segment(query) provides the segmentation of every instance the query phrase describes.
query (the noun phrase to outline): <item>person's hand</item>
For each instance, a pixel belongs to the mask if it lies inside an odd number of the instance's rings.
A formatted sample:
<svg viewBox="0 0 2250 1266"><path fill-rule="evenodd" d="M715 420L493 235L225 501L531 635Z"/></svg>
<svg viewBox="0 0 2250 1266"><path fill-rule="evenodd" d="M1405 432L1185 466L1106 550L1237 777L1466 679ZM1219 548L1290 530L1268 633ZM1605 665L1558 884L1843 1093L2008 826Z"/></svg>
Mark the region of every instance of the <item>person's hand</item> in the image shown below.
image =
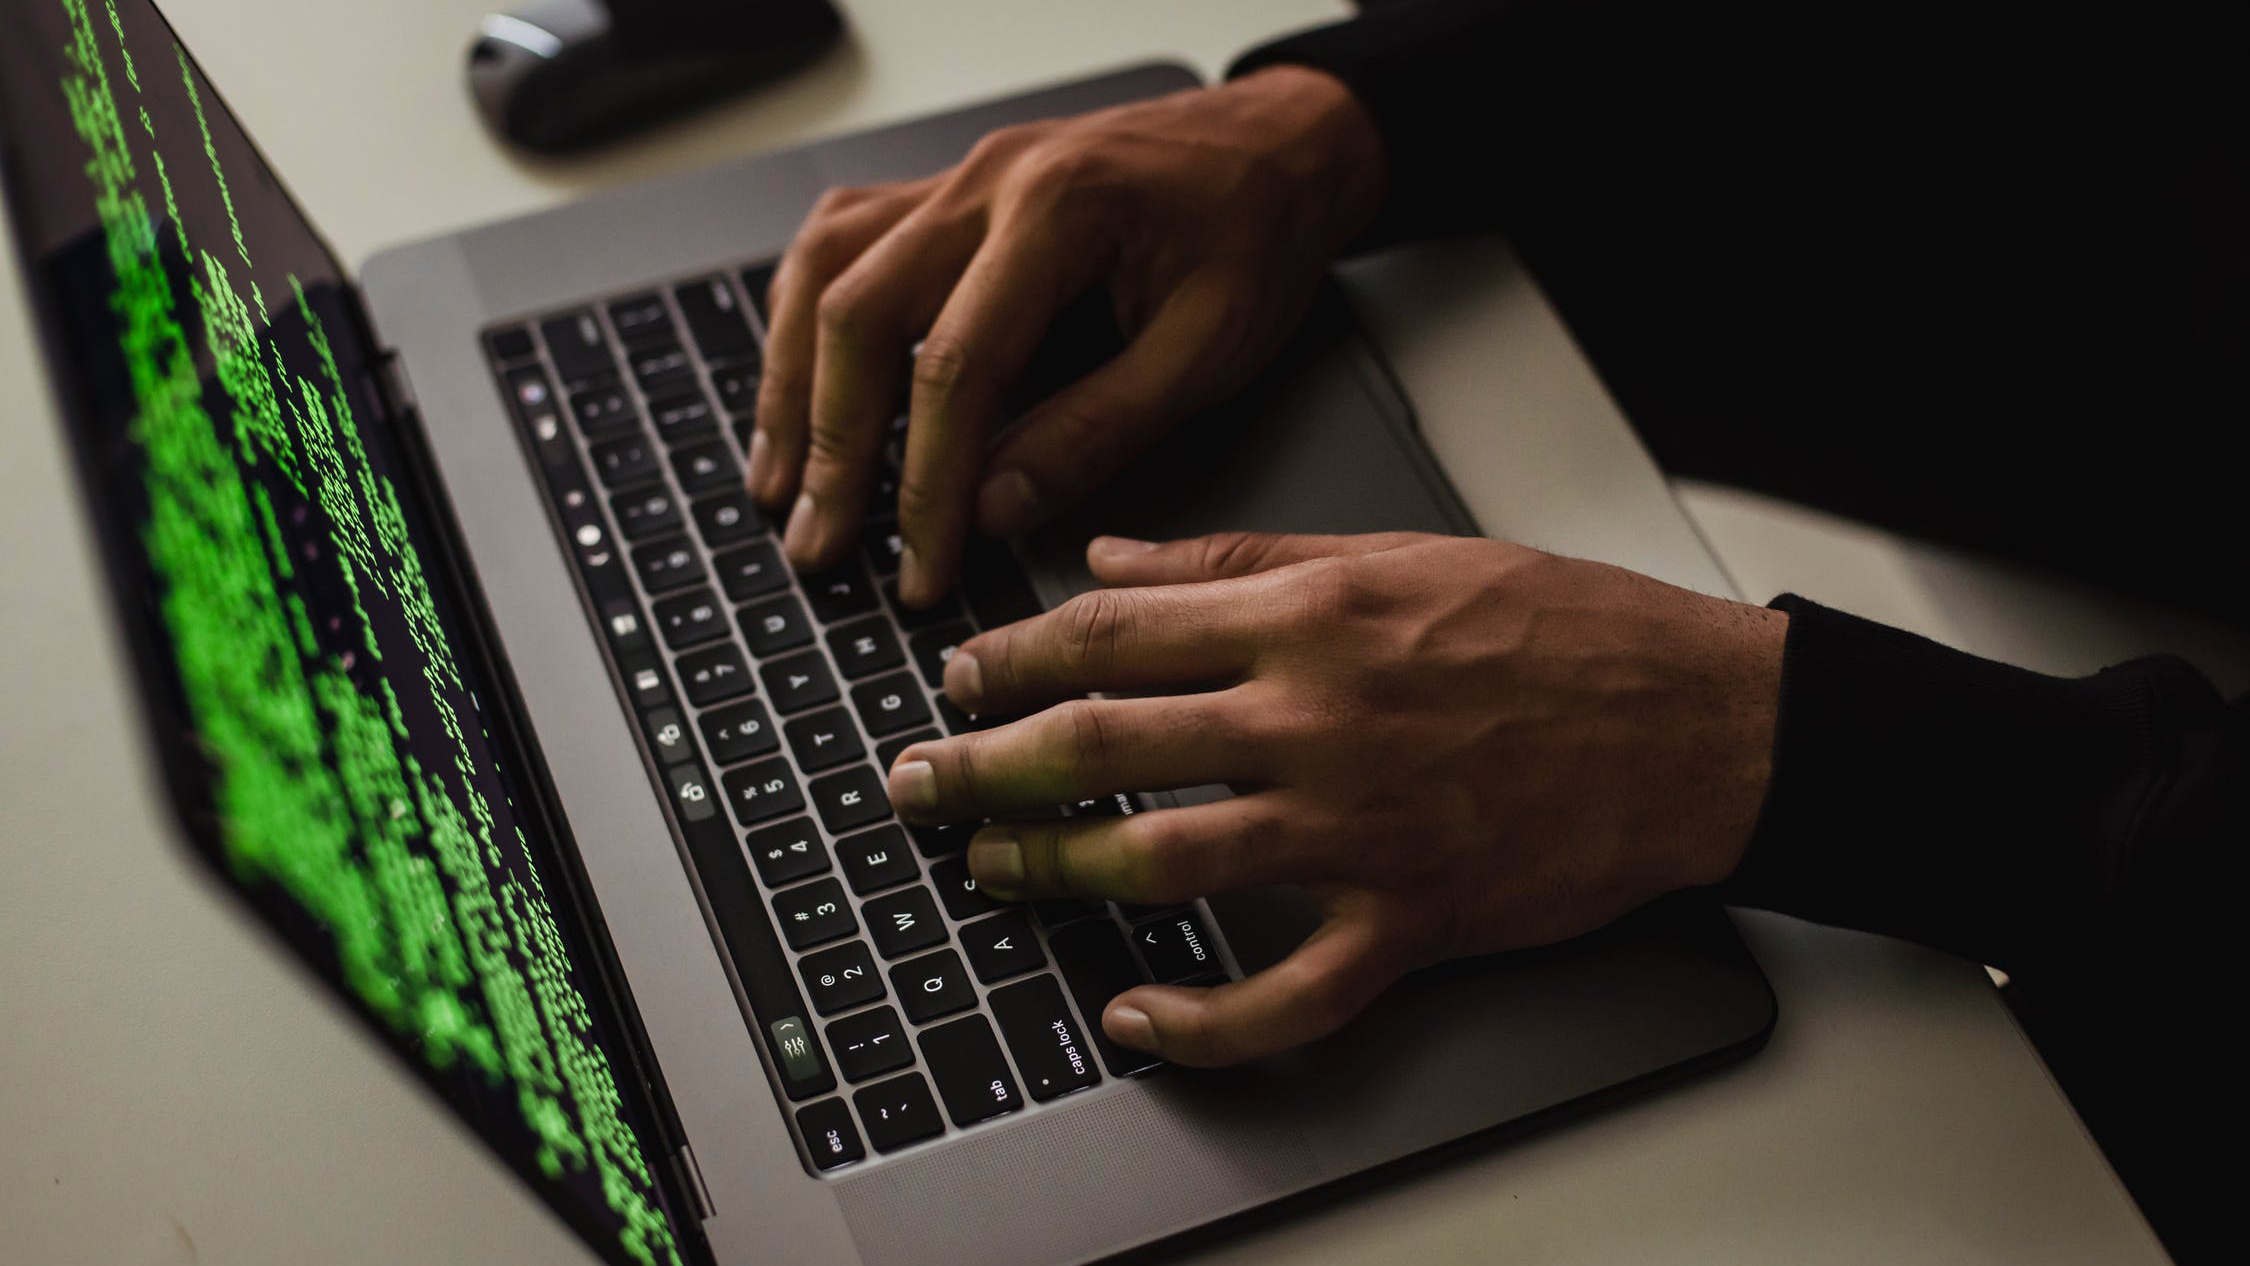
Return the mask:
<svg viewBox="0 0 2250 1266"><path fill-rule="evenodd" d="M1769 776L1786 614L1685 591L1625 570L1481 539L1392 534L1359 537L1219 536L1158 545L1101 538L1087 552L1097 576L1112 586L965 643L946 666L945 693L969 712L1024 720L908 747L888 775L892 803L909 822L1031 816L982 827L967 853L972 874L987 892L1007 899L1075 895L1157 905L1276 881L1303 885L1324 907L1325 924L1287 959L1241 982L1207 988L1140 986L1113 1000L1101 1021L1114 1040L1190 1066L1237 1063L1337 1029L1403 972L1452 957L1550 943L1595 929L1664 892L1721 881L1740 864ZM1060 818L1054 806L1100 794L1226 783L1241 794L1216 803L1115 817ZM1199 694L1090 700L1078 696L1194 684L1221 685Z"/></svg>
<svg viewBox="0 0 2250 1266"><path fill-rule="evenodd" d="M959 167L920 181L832 192L822 199L782 260L769 288L770 337L747 478L753 496L775 509L791 501L783 548L800 569L840 562L864 519L887 429L906 393L910 419L899 494L902 599L919 607L936 601L953 580L971 519L987 534L1018 533L1071 505L1177 420L1240 387L1275 353L1303 314L1331 257L1370 222L1380 203L1384 163L1374 127L1340 81L1310 69L1277 66L1233 82L1073 118L1008 128L988 135ZM1118 357L1035 407L996 450L987 451L1000 403L1062 306L1106 282L1129 345Z"/></svg>

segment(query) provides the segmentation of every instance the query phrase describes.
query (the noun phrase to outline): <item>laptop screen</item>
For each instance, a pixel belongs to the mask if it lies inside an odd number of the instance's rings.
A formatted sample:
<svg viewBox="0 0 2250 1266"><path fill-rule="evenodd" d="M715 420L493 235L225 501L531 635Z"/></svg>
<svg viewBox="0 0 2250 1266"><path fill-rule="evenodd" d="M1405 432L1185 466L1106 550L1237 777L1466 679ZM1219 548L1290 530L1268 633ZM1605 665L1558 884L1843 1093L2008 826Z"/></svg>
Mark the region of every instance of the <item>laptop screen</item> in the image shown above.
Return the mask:
<svg viewBox="0 0 2250 1266"><path fill-rule="evenodd" d="M390 433L366 398L362 338L341 272L147 0L0 0L0 113L12 218L148 692L155 740L195 841L220 871L605 1258L624 1264L680 1261L632 1062L599 1000L592 953L570 911L562 862L525 812L524 787L483 707L492 700L447 581L447 563Z"/></svg>

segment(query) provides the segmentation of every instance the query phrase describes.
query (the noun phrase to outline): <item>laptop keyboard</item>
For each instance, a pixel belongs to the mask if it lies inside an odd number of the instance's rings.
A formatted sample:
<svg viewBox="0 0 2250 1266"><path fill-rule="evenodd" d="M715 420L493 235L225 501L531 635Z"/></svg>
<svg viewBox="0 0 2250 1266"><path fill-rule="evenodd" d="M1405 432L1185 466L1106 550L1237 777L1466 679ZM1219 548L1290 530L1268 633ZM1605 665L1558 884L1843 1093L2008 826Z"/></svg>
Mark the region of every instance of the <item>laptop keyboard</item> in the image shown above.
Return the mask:
<svg viewBox="0 0 2250 1266"><path fill-rule="evenodd" d="M810 1167L823 1172L998 1120L1156 1064L1105 1039L1098 1015L1116 992L1146 982L1214 983L1227 978L1207 907L1150 908L1067 900L1004 905L978 891L962 855L973 827L909 828L894 820L884 791L887 767L905 746L973 725L938 692L951 650L979 630L1034 615L1040 607L1011 552L994 541L973 546L959 593L927 612L897 602L896 435L858 558L820 575L798 575L780 555L776 532L742 490L742 467L760 375L762 320L745 296L762 296L770 267L698 278L487 331L484 347L534 464L690 869ZM1133 814L1144 804L1123 793L1061 807L1070 816Z"/></svg>

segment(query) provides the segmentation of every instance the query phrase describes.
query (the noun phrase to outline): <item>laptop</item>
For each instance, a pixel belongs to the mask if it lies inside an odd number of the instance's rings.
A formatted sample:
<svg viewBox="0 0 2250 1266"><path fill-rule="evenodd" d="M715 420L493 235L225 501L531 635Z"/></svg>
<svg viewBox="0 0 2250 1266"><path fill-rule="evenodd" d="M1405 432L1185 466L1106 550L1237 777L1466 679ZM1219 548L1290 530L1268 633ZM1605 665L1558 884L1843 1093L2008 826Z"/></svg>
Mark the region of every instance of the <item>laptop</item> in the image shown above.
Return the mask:
<svg viewBox="0 0 2250 1266"><path fill-rule="evenodd" d="M148 0L6 0L0 77L0 171L48 365L142 689L149 737L183 833L214 877L606 1262L1074 1262L1162 1245L1607 1102L1755 1051L1774 1022L1773 995L1720 909L1669 899L1575 944L1418 972L1331 1040L1223 1073L1164 1068L1106 1041L1096 1018L1114 993L1143 981L1220 982L1272 964L1309 930L1307 903L1284 888L1151 909L1085 901L1000 905L975 890L961 857L966 830L907 830L888 813L881 771L904 744L971 724L942 699L938 666L960 640L1087 588L1078 549L1096 529L1159 537L1218 529L1475 531L1418 437L1411 407L1333 292L1271 373L1155 450L1070 521L1029 539L980 544L957 596L927 613L895 602L896 536L879 506L858 557L830 574L795 575L740 485L744 430L761 363L763 275L821 189L936 171L992 127L1170 92L1195 82L1182 68L1152 65L613 193L340 266ZM1153 813L1225 788L1155 788L1056 808L1063 815ZM1040 371L1061 378L1099 350L1099 336L1057 339Z"/></svg>

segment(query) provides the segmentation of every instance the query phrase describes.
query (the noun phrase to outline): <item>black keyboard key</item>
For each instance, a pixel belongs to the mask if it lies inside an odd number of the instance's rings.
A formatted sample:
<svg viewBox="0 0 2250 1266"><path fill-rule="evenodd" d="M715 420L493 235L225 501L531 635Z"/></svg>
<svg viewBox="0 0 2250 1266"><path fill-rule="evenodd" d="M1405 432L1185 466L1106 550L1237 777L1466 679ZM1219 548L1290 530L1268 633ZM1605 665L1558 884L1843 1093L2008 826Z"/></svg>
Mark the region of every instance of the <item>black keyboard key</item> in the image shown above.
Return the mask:
<svg viewBox="0 0 2250 1266"><path fill-rule="evenodd" d="M1042 925L1051 929L1079 920L1108 914L1106 904L1098 901L1063 898L1037 900L1031 903L1033 911Z"/></svg>
<svg viewBox="0 0 2250 1266"><path fill-rule="evenodd" d="M771 759L729 771L723 775L722 784L738 821L746 828L803 809L803 799L794 775L784 760Z"/></svg>
<svg viewBox="0 0 2250 1266"><path fill-rule="evenodd" d="M715 555L713 566L730 599L739 602L746 602L787 587L787 575L777 550L771 542L760 541Z"/></svg>
<svg viewBox="0 0 2250 1266"><path fill-rule="evenodd" d="M765 663L759 671L768 697L777 712L788 714L833 702L837 697L837 688L825 660L815 651Z"/></svg>
<svg viewBox="0 0 2250 1266"><path fill-rule="evenodd" d="M676 342L673 322L661 296L652 292L625 297L612 302L608 309L612 325L620 341L629 348L641 348Z"/></svg>
<svg viewBox="0 0 2250 1266"><path fill-rule="evenodd" d="M1004 542L977 536L970 541L965 551L959 589L982 628L992 629L1039 615L1044 610L1016 558Z"/></svg>
<svg viewBox="0 0 2250 1266"><path fill-rule="evenodd" d="M700 534L706 545L715 550L738 541L747 540L765 530L765 523L755 506L741 489L737 489L698 500L694 504L694 514Z"/></svg>
<svg viewBox="0 0 2250 1266"><path fill-rule="evenodd" d="M959 935L968 960L979 981L988 984L1044 967L1047 959L1023 911L1012 909L963 927Z"/></svg>
<svg viewBox="0 0 2250 1266"><path fill-rule="evenodd" d="M707 492L739 485L743 478L741 469L731 450L724 442L713 440L691 445L674 451L671 460L675 474L683 490L691 497Z"/></svg>
<svg viewBox="0 0 2250 1266"><path fill-rule="evenodd" d="M802 583L816 618L825 625L874 611L877 607L877 600L864 572L853 563L826 572L803 577Z"/></svg>
<svg viewBox="0 0 2250 1266"><path fill-rule="evenodd" d="M934 709L945 731L951 735L959 735L976 729L987 728L965 714L941 693L934 698Z"/></svg>
<svg viewBox="0 0 2250 1266"><path fill-rule="evenodd" d="M744 270L741 277L745 291L761 322L770 330L769 292L778 264L768 263L753 266Z"/></svg>
<svg viewBox="0 0 2250 1266"><path fill-rule="evenodd" d="M591 311L582 311L541 322L540 330L558 375L567 384L575 384L615 373L615 365L598 322Z"/></svg>
<svg viewBox="0 0 2250 1266"><path fill-rule="evenodd" d="M927 729L888 738L878 744L876 750L876 763L879 770L886 774L906 749L918 743L937 740L941 736L935 729Z"/></svg>
<svg viewBox="0 0 2250 1266"><path fill-rule="evenodd" d="M696 345L708 361L719 361L738 357L755 350L751 332L732 287L725 278L715 276L679 286L675 291L675 298Z"/></svg>
<svg viewBox="0 0 2250 1266"><path fill-rule="evenodd" d="M536 350L528 328L522 327L509 327L490 331L486 336L486 345L493 358L502 363L527 360L534 356Z"/></svg>
<svg viewBox="0 0 2250 1266"><path fill-rule="evenodd" d="M863 896L919 878L919 872L901 829L893 824L840 839L836 846L837 858L854 893Z"/></svg>
<svg viewBox="0 0 2250 1266"><path fill-rule="evenodd" d="M922 674L932 690L943 690L945 667L959 646L975 635L974 629L966 622L950 621L945 624L926 629L913 635L909 640L909 647Z"/></svg>
<svg viewBox="0 0 2250 1266"><path fill-rule="evenodd" d="M705 577L701 556L683 535L636 546L631 555L635 570L644 588L654 595L687 585L701 582Z"/></svg>
<svg viewBox="0 0 2250 1266"><path fill-rule="evenodd" d="M721 765L732 764L771 752L777 747L779 741L765 706L757 700L750 700L702 715L700 727L713 759Z"/></svg>
<svg viewBox="0 0 2250 1266"><path fill-rule="evenodd" d="M603 440L616 435L638 431L639 416L631 397L622 386L607 384L574 393L570 402L572 417L581 434L589 441Z"/></svg>
<svg viewBox="0 0 2250 1266"><path fill-rule="evenodd" d="M902 653L895 633L886 617L878 615L833 628L826 635L827 646L847 679L857 679L895 667L902 662Z"/></svg>
<svg viewBox="0 0 2250 1266"><path fill-rule="evenodd" d="M1024 1103L988 1022L981 1016L971 1016L921 1033L920 1042L922 1053L951 1120L960 1127L1019 1110Z"/></svg>
<svg viewBox="0 0 2250 1266"><path fill-rule="evenodd" d="M645 436L635 433L596 444L589 450L598 476L605 487L614 487L651 477L657 473L658 465L653 444Z"/></svg>
<svg viewBox="0 0 2250 1266"><path fill-rule="evenodd" d="M810 773L858 760L865 754L862 742L849 714L840 708L832 708L786 723L784 732L791 751L801 768Z"/></svg>
<svg viewBox="0 0 2250 1266"><path fill-rule="evenodd" d="M1132 794L1121 792L1074 802L1064 807L1067 815L1073 817L1115 817L1130 816L1139 811L1139 806Z"/></svg>
<svg viewBox="0 0 2250 1266"><path fill-rule="evenodd" d="M627 540L642 540L677 529L682 523L678 503L668 488L658 485L620 493L611 498L610 505L620 529Z"/></svg>
<svg viewBox="0 0 2250 1266"><path fill-rule="evenodd" d="M1124 991L1145 983L1115 923L1103 919L1080 921L1051 933L1048 945L1079 1010L1087 1019L1089 1037L1111 1075L1121 1077L1157 1065L1155 1057L1116 1045L1100 1029L1100 1017L1110 1001Z"/></svg>
<svg viewBox="0 0 2250 1266"><path fill-rule="evenodd" d="M863 1088L853 1093L853 1102L866 1129L869 1142L880 1152L890 1152L943 1132L943 1123L923 1077L918 1073L909 1073L900 1077Z"/></svg>
<svg viewBox="0 0 2250 1266"><path fill-rule="evenodd" d="M817 813L831 835L839 835L885 820L891 812L881 775L869 768L861 766L814 780L809 790Z"/></svg>
<svg viewBox="0 0 2250 1266"><path fill-rule="evenodd" d="M1132 939L1153 980L1165 983L1175 983L1224 973L1212 939L1192 909L1176 909L1134 926Z"/></svg>
<svg viewBox="0 0 2250 1266"><path fill-rule="evenodd" d="M753 688L751 674L740 649L731 643L723 643L681 656L675 665L683 693L692 705L701 708L740 696Z"/></svg>
<svg viewBox="0 0 2250 1266"><path fill-rule="evenodd" d="M903 537L896 521L887 517L868 523L863 529L863 551L872 572L880 581L895 577L899 572L903 550Z"/></svg>
<svg viewBox="0 0 2250 1266"><path fill-rule="evenodd" d="M699 822L715 816L714 793L707 774L700 763L692 761L668 767L665 772L676 808L685 822Z"/></svg>
<svg viewBox="0 0 2250 1266"><path fill-rule="evenodd" d="M686 394L672 394L653 400L649 406L649 416L660 439L667 445L674 446L708 438L715 432L715 421L710 405L699 391Z"/></svg>
<svg viewBox="0 0 2250 1266"><path fill-rule="evenodd" d="M746 848L761 879L770 888L776 888L824 873L830 869L830 862L819 832L809 817L799 817L751 832L746 838Z"/></svg>
<svg viewBox="0 0 2250 1266"><path fill-rule="evenodd" d="M910 828L918 849L924 857L937 858L960 852L966 848L978 827L974 822L938 825L917 825Z"/></svg>
<svg viewBox="0 0 2250 1266"><path fill-rule="evenodd" d="M762 603L742 608L738 616L744 637L753 655L762 659L805 644L811 640L812 630L802 607L793 596L783 596Z"/></svg>
<svg viewBox="0 0 2250 1266"><path fill-rule="evenodd" d="M652 608L653 619L668 648L677 651L725 636L727 631L724 606L709 588L700 588L655 603Z"/></svg>
<svg viewBox="0 0 2250 1266"><path fill-rule="evenodd" d="M669 765L693 758L695 754L693 742L679 713L674 708L665 707L652 710L644 716L643 720L652 748L657 754L660 764Z"/></svg>
<svg viewBox="0 0 2250 1266"><path fill-rule="evenodd" d="M1000 908L1000 903L983 892L970 872L966 859L956 856L935 863L931 869L932 884L938 891L950 916L957 920L967 920Z"/></svg>
<svg viewBox="0 0 2250 1266"><path fill-rule="evenodd" d="M798 1126L815 1168L823 1172L864 1159L865 1152L848 1107L841 1098L821 1100L801 1108L797 1114Z"/></svg>
<svg viewBox="0 0 2250 1266"><path fill-rule="evenodd" d="M910 674L902 672L857 685L851 692L854 707L870 734L879 737L928 725L931 719L930 711L921 689Z"/></svg>
<svg viewBox="0 0 2250 1266"><path fill-rule="evenodd" d="M861 909L871 938L887 960L945 943L947 930L928 891L918 886L867 901Z"/></svg>
<svg viewBox="0 0 2250 1266"><path fill-rule="evenodd" d="M761 376L760 369L756 364L740 364L712 368L711 381L721 407L730 415L738 417L754 417Z"/></svg>
<svg viewBox="0 0 2250 1266"><path fill-rule="evenodd" d="M1065 1003L1062 992L1051 976L1041 976L993 991L989 998L999 1029L1024 1077L1027 1093L1039 1103L1098 1084L1101 1079L1083 1030Z"/></svg>
<svg viewBox="0 0 2250 1266"><path fill-rule="evenodd" d="M958 954L948 949L895 965L888 970L891 984L909 1020L918 1025L972 1007L977 999Z"/></svg>
<svg viewBox="0 0 2250 1266"><path fill-rule="evenodd" d="M874 961L865 944L855 941L807 956L800 964L808 996L819 1014L826 1016L879 999L884 996L884 987Z"/></svg>
<svg viewBox="0 0 2250 1266"><path fill-rule="evenodd" d="M633 351L627 357L628 370L643 393L652 400L695 388L697 384L693 360L685 350L675 345L651 347Z"/></svg>
<svg viewBox="0 0 2250 1266"><path fill-rule="evenodd" d="M910 631L920 629L944 622L963 618L964 613L958 601L951 595L946 596L931 608L919 609L908 607L899 599L896 577L883 582L882 591L888 606L899 626Z"/></svg>
<svg viewBox="0 0 2250 1266"><path fill-rule="evenodd" d="M839 1069L848 1080L858 1082L911 1064L913 1056L903 1025L893 1007L883 1006L835 1021L827 1026L827 1035Z"/></svg>
<svg viewBox="0 0 2250 1266"><path fill-rule="evenodd" d="M841 885L831 877L775 894L773 902L777 922L792 949L802 950L851 935L857 931L857 926Z"/></svg>

